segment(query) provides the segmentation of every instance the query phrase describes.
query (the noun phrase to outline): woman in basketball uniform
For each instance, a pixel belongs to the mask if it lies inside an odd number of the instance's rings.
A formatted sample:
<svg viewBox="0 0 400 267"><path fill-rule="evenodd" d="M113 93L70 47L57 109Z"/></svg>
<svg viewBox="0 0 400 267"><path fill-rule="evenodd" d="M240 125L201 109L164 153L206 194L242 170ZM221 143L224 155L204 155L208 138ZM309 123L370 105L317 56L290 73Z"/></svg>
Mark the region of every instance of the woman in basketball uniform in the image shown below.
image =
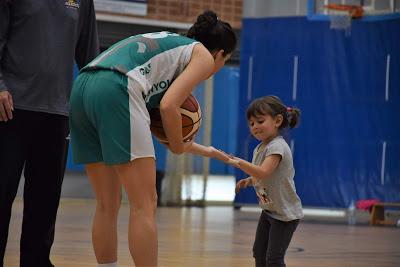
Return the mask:
<svg viewBox="0 0 400 267"><path fill-rule="evenodd" d="M92 232L92 240L95 253L99 266L117 266L117 217L121 199L121 185L126 189L130 206L129 237L129 248L136 266L157 266L157 237L155 215L157 199L155 183L156 175L155 156L150 129L149 110L159 106L165 131L169 142L168 146L171 151L178 154L189 152L228 161L228 157L218 150L191 142L184 143L182 139L180 107L196 86L221 69L230 57L236 45L236 37L230 25L218 19L214 12L208 11L201 14L185 36L167 32L148 33L130 37L115 44L82 69L74 84L70 99L70 122L73 159L75 163L84 164L87 174L95 192L97 203Z"/></svg>

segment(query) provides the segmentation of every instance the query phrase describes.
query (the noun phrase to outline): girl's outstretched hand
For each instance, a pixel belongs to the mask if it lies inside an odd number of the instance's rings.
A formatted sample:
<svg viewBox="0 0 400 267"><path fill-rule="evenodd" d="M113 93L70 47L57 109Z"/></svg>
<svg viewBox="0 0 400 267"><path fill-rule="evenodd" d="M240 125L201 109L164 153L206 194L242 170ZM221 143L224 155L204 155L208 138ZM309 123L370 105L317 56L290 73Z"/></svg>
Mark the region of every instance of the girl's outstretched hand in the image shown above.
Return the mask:
<svg viewBox="0 0 400 267"><path fill-rule="evenodd" d="M252 178L253 177L249 177L238 181L235 188L235 192L236 194L240 192L239 191L243 188L245 188L249 186L253 185Z"/></svg>

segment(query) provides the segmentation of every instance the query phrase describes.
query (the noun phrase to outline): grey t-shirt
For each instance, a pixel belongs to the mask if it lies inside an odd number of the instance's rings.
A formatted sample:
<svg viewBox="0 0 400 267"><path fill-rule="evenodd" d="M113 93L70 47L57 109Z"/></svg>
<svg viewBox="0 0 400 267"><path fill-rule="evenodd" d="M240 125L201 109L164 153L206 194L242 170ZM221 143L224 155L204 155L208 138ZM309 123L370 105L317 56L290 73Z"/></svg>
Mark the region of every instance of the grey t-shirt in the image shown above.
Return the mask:
<svg viewBox="0 0 400 267"><path fill-rule="evenodd" d="M0 0L0 91L8 90L12 96L15 108L19 109L64 115L68 115L68 104L73 78L73 65L75 60L79 68L83 67L98 55L99 49L97 30L93 0L28 0L10 1Z"/></svg>
<svg viewBox="0 0 400 267"><path fill-rule="evenodd" d="M258 180L254 187L258 198L260 207L268 213L273 218L283 221L289 221L303 218L302 205L299 197L296 192L294 181L294 176L295 172L293 164L293 160L291 151L288 145L282 136L278 136L266 145L261 142L254 150L252 163L260 166L266 157L275 154L281 156L281 160L277 168L270 176L260 180Z"/></svg>

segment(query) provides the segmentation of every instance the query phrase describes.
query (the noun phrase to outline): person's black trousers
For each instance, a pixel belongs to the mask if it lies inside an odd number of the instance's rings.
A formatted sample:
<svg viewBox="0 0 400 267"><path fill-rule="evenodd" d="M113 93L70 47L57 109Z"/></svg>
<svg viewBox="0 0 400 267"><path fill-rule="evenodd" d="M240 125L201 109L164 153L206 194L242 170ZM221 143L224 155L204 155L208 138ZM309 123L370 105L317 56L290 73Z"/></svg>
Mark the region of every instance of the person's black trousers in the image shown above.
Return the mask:
<svg viewBox="0 0 400 267"><path fill-rule="evenodd" d="M255 263L256 267L285 267L284 256L299 222L299 220L295 220L286 222L275 219L269 216L267 212L262 211L259 220L257 228L255 240L253 248L253 256L255 259Z"/></svg>
<svg viewBox="0 0 400 267"><path fill-rule="evenodd" d="M24 200L23 220L20 247L20 266L45 267L52 266L49 257L54 238L55 223L58 208L68 149L68 142L67 137L69 133L68 117L60 115L21 110L15 110L13 114L14 118L6 122L0 122L0 266L2 266L7 242L9 225L12 205L16 195L22 171L24 170L25 183L23 196Z"/></svg>

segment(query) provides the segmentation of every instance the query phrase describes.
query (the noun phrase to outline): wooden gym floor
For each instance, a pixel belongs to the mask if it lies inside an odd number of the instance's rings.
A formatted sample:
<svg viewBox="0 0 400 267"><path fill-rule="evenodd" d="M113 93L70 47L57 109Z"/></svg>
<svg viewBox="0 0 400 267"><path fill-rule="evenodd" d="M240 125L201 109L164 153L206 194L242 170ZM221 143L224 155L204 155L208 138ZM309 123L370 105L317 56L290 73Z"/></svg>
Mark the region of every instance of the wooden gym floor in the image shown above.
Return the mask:
<svg viewBox="0 0 400 267"><path fill-rule="evenodd" d="M235 210L230 207L184 208L168 208L164 207L158 209L159 248L159 267L177 267L181 266L200 267L231 267L254 266L251 249L259 213ZM306 220L299 225L288 251L286 258L286 264L290 267L300 266L315 267L396 267L400 266L400 228L391 227L349 226L338 223L333 224L310 222ZM91 244L91 223L95 205L94 200L72 199L62 199L59 210L56 231L56 236L52 251L52 261L58 267L97 267ZM22 218L22 201L18 198L14 204L8 244L5 260L5 267L14 267L18 266L19 237ZM133 266L128 250L127 237L128 206L124 204L121 208L119 220L119 266Z"/></svg>

